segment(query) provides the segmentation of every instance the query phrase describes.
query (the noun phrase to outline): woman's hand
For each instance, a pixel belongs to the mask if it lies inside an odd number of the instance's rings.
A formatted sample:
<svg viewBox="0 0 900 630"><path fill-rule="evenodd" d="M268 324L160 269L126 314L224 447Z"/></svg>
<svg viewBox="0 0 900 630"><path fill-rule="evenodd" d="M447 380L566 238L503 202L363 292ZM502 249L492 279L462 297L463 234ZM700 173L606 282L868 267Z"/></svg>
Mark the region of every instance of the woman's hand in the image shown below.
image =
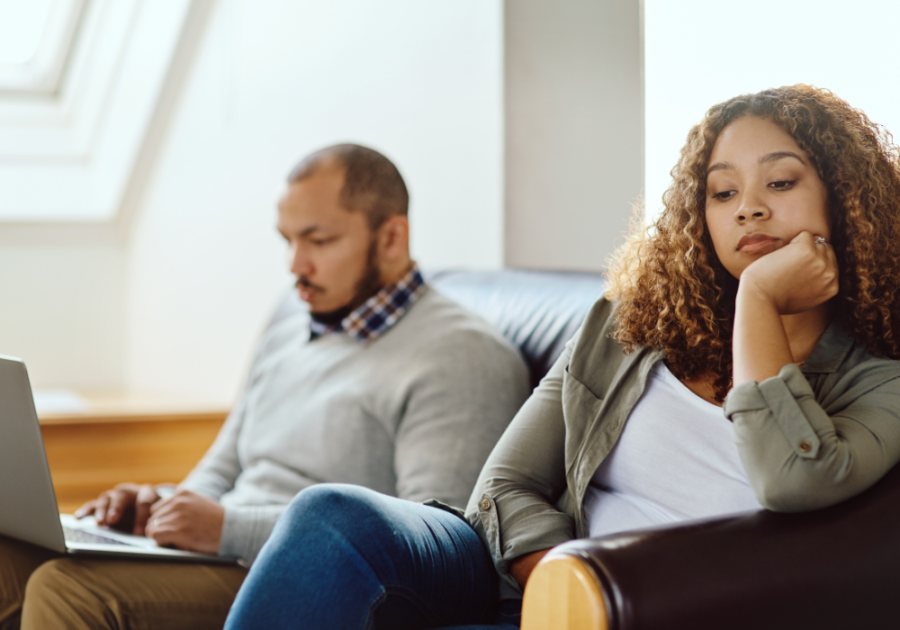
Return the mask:
<svg viewBox="0 0 900 630"><path fill-rule="evenodd" d="M760 258L748 266L740 276L740 290L756 292L760 298L768 299L780 315L796 314L808 311L834 297L838 291L838 267L833 248L830 244L816 242L816 237L809 232L802 231L784 247Z"/></svg>
<svg viewBox="0 0 900 630"><path fill-rule="evenodd" d="M832 313L826 302L838 293L838 270L833 248L828 243L818 243L810 232L801 232L787 245L752 262L741 275L736 304L733 338L733 382L735 386L750 381L759 382L777 375L786 364L804 362L827 326Z"/></svg>
<svg viewBox="0 0 900 630"><path fill-rule="evenodd" d="M510 573L524 590L528 579L536 564L549 552L549 548L522 556L513 561L510 566Z"/></svg>

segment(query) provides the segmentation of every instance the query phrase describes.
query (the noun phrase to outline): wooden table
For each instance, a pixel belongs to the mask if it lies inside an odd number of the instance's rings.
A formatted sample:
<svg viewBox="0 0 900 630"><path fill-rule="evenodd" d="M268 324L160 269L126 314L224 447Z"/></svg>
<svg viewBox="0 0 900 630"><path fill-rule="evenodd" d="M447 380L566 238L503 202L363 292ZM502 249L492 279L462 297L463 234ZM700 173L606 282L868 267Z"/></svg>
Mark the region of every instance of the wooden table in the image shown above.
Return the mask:
<svg viewBox="0 0 900 630"><path fill-rule="evenodd" d="M151 396L130 393L80 394L87 404L83 411L67 413L44 413L40 415L41 428L60 512L71 513L79 506L120 482L175 483L180 482L196 464L212 443L228 413L226 406L170 397Z"/></svg>

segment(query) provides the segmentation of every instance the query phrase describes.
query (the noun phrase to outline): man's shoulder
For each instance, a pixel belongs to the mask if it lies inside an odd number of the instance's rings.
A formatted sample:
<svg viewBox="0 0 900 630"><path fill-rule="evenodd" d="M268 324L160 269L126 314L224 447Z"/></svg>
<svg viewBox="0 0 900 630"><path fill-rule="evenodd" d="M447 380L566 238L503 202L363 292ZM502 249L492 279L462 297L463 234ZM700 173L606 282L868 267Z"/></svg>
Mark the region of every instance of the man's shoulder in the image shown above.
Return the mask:
<svg viewBox="0 0 900 630"><path fill-rule="evenodd" d="M442 342L446 343L466 339L478 340L495 342L505 347L513 348L498 329L480 315L468 309L441 293L433 287L429 287L404 318L407 322L402 334L427 336L433 343Z"/></svg>
<svg viewBox="0 0 900 630"><path fill-rule="evenodd" d="M391 332L382 341L389 341L378 350L377 363L383 372L386 365L393 365L391 383L398 387L416 387L428 383L448 392L482 392L490 389L497 400L513 400L517 409L528 392L529 374L526 363L519 350L485 319L430 287Z"/></svg>

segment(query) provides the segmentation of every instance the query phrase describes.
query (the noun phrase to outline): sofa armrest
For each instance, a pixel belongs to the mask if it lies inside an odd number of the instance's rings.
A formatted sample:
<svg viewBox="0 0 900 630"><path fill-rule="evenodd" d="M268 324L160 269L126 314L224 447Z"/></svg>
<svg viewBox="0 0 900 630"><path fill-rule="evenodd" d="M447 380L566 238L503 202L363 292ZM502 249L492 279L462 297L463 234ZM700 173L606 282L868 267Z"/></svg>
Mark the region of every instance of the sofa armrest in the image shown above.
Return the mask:
<svg viewBox="0 0 900 630"><path fill-rule="evenodd" d="M807 513L781 514L763 510L739 515L570 542L554 548L535 569L526 587L521 629L649 630L674 628L747 630L881 628L900 628L900 612L895 604L900 580L900 468L896 468L870 490L839 505Z"/></svg>

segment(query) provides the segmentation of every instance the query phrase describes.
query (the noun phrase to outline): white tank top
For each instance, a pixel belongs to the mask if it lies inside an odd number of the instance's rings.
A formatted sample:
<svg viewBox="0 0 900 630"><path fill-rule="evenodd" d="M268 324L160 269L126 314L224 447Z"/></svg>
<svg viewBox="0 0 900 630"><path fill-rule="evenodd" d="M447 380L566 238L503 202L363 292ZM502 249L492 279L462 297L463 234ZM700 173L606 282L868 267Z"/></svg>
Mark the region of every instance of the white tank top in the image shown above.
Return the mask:
<svg viewBox="0 0 900 630"><path fill-rule="evenodd" d="M644 392L632 410L618 441L593 476L585 497L584 508L590 537L594 537L622 531L761 508L754 495L739 458L732 425L725 417L721 408L704 400L692 392L660 361L651 369Z"/></svg>

